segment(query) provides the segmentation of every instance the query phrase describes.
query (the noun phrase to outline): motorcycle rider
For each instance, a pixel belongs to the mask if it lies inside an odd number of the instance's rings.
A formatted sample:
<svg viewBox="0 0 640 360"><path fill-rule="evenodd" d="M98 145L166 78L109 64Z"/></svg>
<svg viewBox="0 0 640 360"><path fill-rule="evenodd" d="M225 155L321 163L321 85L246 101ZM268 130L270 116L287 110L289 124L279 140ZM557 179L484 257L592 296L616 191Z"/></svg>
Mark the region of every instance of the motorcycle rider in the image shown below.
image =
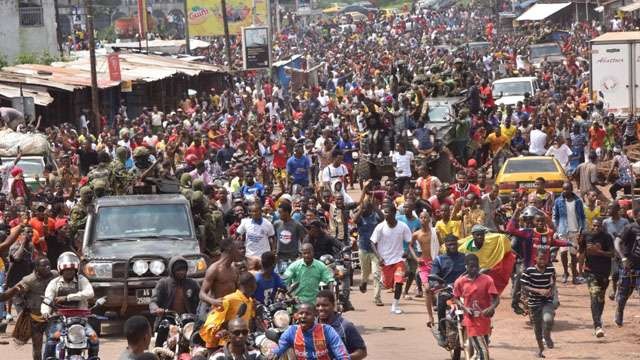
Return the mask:
<svg viewBox="0 0 640 360"><path fill-rule="evenodd" d="M230 321L228 325L229 342L218 352L212 355L208 360L232 360L236 359L251 360L255 360L262 359L260 351L247 349L247 340L249 333L249 326L246 320L241 318L237 318Z"/></svg>
<svg viewBox="0 0 640 360"><path fill-rule="evenodd" d="M302 302L314 303L319 290L320 282L329 283L334 281L333 276L327 266L319 260L314 259L314 246L310 243L304 243L301 248L302 258L297 260L290 265L288 267L284 273L283 277L288 285L297 284L297 288L293 292L296 297Z"/></svg>
<svg viewBox="0 0 640 360"><path fill-rule="evenodd" d="M162 347L168 336L170 323L167 321L163 321L163 316L167 310L174 311L179 315L186 314L196 314L199 301L198 295L200 288L196 281L187 278L188 264L186 260L180 256L173 256L169 262L169 276L158 281L152 293L152 297L149 306L150 313L156 316L155 327L157 333L155 343L155 347Z"/></svg>
<svg viewBox="0 0 640 360"><path fill-rule="evenodd" d="M464 254L459 253L458 248L458 238L454 235L449 235L444 238L444 242L446 253L441 255L436 256L432 263L431 274L436 275L443 279L446 285L452 285L466 270L464 259ZM445 342L445 328L443 319L445 319L447 307L446 300L439 296L436 299L438 322L437 324L439 337L438 342L439 346L444 346ZM427 306L428 312L428 320L427 325L430 327L434 325L432 306ZM430 284L427 284L427 296L433 296Z"/></svg>
<svg viewBox="0 0 640 360"><path fill-rule="evenodd" d="M360 360L366 358L367 354L367 350L366 345L362 337L353 323L349 321L335 311L335 298L333 292L326 290L321 290L316 297L316 309L318 313L318 322L331 325L338 334L345 345L350 356L351 360Z"/></svg>
<svg viewBox="0 0 640 360"><path fill-rule="evenodd" d="M65 252L59 256L57 266L58 271L60 275L49 282L45 290L44 297L56 306L70 308L89 309L88 301L94 297L94 291L88 279L82 275L78 274L80 259L74 252ZM59 340L59 335L63 325L60 320L50 322L47 337L43 358L47 359L55 356L56 346ZM97 359L98 355L99 345L98 336L92 327L87 323L85 326L85 334L88 340L88 351L89 359ZM55 310L44 301L41 303L41 313L44 319L48 319Z"/></svg>

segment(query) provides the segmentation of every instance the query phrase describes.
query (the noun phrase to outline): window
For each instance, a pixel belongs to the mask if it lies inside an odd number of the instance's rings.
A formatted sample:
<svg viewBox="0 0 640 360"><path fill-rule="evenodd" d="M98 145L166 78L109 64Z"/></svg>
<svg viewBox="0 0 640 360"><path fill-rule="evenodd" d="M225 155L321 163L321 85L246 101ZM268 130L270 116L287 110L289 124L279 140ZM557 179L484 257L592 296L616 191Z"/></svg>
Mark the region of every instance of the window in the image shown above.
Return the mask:
<svg viewBox="0 0 640 360"><path fill-rule="evenodd" d="M19 5L19 12L20 26L29 27L41 27L44 25L43 14L43 10L41 0L20 0Z"/></svg>

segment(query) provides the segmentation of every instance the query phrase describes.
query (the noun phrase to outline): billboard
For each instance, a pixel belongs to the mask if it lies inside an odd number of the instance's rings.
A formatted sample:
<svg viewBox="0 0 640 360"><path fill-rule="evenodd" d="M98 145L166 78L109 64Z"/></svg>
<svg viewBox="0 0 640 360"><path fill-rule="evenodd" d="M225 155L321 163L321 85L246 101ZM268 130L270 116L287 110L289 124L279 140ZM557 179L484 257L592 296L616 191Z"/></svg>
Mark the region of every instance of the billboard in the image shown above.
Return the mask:
<svg viewBox="0 0 640 360"><path fill-rule="evenodd" d="M243 58L244 68L245 70L256 69L268 69L270 64L270 50L269 31L268 27L247 27L242 29Z"/></svg>
<svg viewBox="0 0 640 360"><path fill-rule="evenodd" d="M224 35L223 21L220 0L186 0L188 12L187 17L190 36L219 36ZM229 30L229 34L234 35L241 35L243 27L254 25L259 26L268 24L268 0L226 0L226 11ZM253 8L255 2L255 25L254 22L254 15Z"/></svg>

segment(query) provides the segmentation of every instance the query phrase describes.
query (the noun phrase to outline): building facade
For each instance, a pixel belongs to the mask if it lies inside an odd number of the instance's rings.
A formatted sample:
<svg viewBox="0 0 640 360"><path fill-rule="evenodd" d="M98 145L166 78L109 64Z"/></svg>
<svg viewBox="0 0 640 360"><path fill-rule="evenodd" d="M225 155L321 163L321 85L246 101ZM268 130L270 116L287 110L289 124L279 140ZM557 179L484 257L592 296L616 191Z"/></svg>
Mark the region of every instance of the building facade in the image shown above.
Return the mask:
<svg viewBox="0 0 640 360"><path fill-rule="evenodd" d="M56 31L55 0L0 0L0 43L0 53L9 63L13 63L20 54L33 54L40 55L47 50L52 56L58 54L59 50Z"/></svg>

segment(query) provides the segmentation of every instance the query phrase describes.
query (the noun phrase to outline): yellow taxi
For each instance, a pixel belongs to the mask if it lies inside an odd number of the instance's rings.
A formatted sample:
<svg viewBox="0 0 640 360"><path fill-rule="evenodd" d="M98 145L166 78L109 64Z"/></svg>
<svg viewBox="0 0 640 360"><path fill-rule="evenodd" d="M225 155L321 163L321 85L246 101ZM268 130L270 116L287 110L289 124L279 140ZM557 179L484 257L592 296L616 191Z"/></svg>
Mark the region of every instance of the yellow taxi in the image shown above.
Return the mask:
<svg viewBox="0 0 640 360"><path fill-rule="evenodd" d="M507 159L497 175L495 183L499 188L499 192L500 196L509 196L515 190L519 188L524 188L530 191L535 190L535 179L541 177L545 179L545 188L557 195L562 192L562 184L568 179L560 163L554 157L536 156L522 156Z"/></svg>

